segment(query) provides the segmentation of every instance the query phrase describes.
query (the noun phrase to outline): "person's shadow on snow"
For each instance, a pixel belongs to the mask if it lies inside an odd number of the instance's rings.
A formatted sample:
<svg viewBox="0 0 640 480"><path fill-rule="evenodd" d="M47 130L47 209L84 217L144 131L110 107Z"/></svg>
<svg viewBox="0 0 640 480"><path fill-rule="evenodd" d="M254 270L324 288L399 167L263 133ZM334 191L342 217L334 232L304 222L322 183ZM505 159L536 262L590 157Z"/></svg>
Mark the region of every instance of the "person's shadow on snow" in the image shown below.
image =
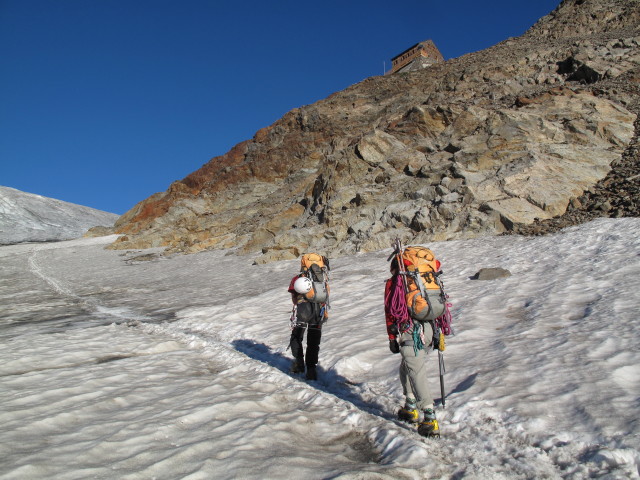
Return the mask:
<svg viewBox="0 0 640 480"><path fill-rule="evenodd" d="M319 364L317 370L318 380L306 382L311 386L335 396L354 405L359 408L375 415L387 418L394 418L393 412L387 412L382 404L370 401L365 401L356 391L357 385L332 370L325 370ZM241 339L230 342L236 350L253 359L269 365L298 380L305 382L304 374L293 374L289 372L292 360L290 357L280 352L274 351L267 345L247 339Z"/></svg>

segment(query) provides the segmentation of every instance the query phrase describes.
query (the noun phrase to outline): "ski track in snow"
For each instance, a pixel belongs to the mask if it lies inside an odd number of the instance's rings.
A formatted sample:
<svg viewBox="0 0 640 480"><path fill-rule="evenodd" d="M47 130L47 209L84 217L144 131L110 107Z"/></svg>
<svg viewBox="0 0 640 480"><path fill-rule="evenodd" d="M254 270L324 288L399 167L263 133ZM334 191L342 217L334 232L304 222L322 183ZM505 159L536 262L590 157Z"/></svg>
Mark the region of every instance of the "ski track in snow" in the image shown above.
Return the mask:
<svg viewBox="0 0 640 480"><path fill-rule="evenodd" d="M31 249L31 253L28 259L29 267L33 274L39 277L61 296L72 298L75 301L83 301L81 298L73 294L52 278L44 274L37 261L37 256L40 249L41 248L35 247Z"/></svg>
<svg viewBox="0 0 640 480"><path fill-rule="evenodd" d="M37 260L38 252L43 248L36 246L31 251L28 261L31 272L35 275L39 277L54 290L57 294L83 306L90 312L97 313L111 317L116 321L131 321L135 320L142 321L151 321L151 319L143 315L140 315L126 309L115 309L104 306L91 299L84 298L74 293L71 289L64 285L63 281L52 277L44 273Z"/></svg>

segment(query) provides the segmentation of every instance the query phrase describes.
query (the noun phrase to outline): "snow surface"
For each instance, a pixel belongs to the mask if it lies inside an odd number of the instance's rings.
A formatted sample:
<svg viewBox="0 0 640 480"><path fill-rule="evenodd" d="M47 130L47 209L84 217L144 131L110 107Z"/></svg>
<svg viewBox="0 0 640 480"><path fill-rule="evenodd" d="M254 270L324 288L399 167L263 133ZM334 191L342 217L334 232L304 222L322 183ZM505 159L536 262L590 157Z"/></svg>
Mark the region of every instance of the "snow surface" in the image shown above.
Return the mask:
<svg viewBox="0 0 640 480"><path fill-rule="evenodd" d="M27 242L42 242L66 240L79 238L89 229L95 226L104 226L111 227L119 217L118 215L42 196L24 192L8 187L0 186L0 244L6 245Z"/></svg>
<svg viewBox="0 0 640 480"><path fill-rule="evenodd" d="M494 237L429 244L443 263L445 283L452 301L456 335L448 338L445 356L446 408L437 408L443 438L426 440L393 417L403 399L397 372L400 356L390 354L384 326L382 299L390 250L332 259L332 312L322 338L319 382L309 382L287 373L290 301L286 288L298 268L298 260L252 266L252 257L237 257L225 251L163 257L155 250L121 252L102 248L114 237L0 247L0 339L0 478L5 479L194 479L445 478L449 479L640 478L640 330L637 317L640 305L640 219L603 219L547 237ZM470 279L482 267L505 267L511 276L489 282ZM433 392L439 392L437 355L429 354Z"/></svg>

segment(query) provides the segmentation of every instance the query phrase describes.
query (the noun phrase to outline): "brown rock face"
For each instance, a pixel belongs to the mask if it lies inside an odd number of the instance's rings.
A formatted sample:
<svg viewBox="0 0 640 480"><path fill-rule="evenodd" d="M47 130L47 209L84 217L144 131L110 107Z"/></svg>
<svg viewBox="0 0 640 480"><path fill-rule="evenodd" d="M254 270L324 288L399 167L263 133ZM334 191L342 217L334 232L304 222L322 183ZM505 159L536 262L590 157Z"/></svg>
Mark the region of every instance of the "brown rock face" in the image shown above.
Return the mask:
<svg viewBox="0 0 640 480"><path fill-rule="evenodd" d="M239 253L256 254L258 262L293 258L309 248L336 255L388 247L392 239L399 236L404 242L423 242L510 232L543 233L565 218L564 225L585 219L579 212L589 211L595 214L638 215L637 121L640 78L640 2L615 0L566 0L520 38L508 40L489 49L419 70L368 79L315 104L292 110L281 119L193 173L135 206L115 223L117 232L124 234L112 247L131 248L167 246L169 251L196 252L204 249L237 247ZM620 199L606 196L614 190L624 191Z"/></svg>

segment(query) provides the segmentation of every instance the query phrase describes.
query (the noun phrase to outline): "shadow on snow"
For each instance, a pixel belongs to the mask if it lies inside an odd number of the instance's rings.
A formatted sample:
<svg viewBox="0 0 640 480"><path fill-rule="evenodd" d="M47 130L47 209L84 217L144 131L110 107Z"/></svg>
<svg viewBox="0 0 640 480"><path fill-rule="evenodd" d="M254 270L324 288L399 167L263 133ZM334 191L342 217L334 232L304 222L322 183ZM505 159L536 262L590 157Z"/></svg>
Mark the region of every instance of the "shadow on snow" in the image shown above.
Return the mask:
<svg viewBox="0 0 640 480"><path fill-rule="evenodd" d="M307 382L312 386L352 404L363 411L396 422L395 412L391 412L382 404L375 401L363 399L357 391L358 384L351 381L332 370L326 370L319 366L317 368L318 380ZM289 370L292 359L280 352L274 351L267 345L247 339L238 339L231 343L235 349L253 359L269 365L297 380L304 381L304 374L292 374Z"/></svg>

